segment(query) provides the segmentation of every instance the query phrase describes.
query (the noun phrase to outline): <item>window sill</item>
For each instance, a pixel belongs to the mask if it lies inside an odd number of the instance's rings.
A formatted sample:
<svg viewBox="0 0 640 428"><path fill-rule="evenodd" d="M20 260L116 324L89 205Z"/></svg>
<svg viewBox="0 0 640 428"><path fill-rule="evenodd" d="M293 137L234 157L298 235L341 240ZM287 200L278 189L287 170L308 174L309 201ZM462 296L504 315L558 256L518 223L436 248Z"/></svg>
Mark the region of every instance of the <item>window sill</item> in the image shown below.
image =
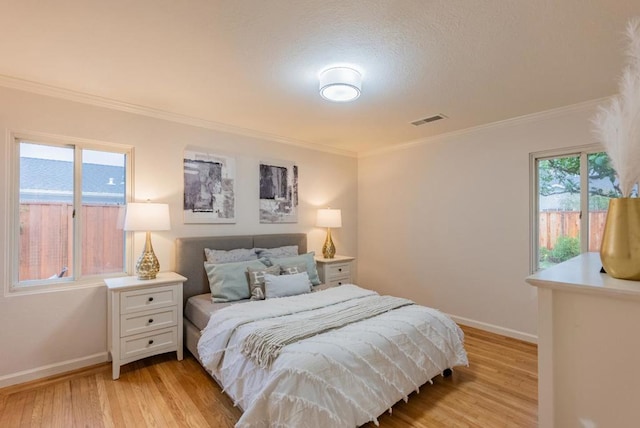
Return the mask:
<svg viewBox="0 0 640 428"><path fill-rule="evenodd" d="M89 288L101 287L105 286L104 278L108 278L126 276L126 273L117 273L108 275L91 277L78 280L64 280L26 285L11 285L5 292L5 297L9 297L31 295L58 292L70 291Z"/></svg>

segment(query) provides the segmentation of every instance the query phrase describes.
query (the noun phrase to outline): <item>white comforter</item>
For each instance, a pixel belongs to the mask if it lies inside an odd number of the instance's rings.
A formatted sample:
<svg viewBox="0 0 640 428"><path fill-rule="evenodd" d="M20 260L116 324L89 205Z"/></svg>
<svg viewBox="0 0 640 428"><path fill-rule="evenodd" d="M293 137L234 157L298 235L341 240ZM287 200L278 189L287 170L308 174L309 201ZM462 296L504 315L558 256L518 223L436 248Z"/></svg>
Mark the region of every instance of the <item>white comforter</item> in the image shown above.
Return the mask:
<svg viewBox="0 0 640 428"><path fill-rule="evenodd" d="M345 305L350 301L377 293L351 285L344 285L315 293L230 306L213 314L198 344L198 352L202 362L244 412L236 427L355 427L376 419L382 413L445 369L468 364L463 344L463 333L454 322L437 310L417 305L405 306L374 317L323 333L287 346L268 369L260 368L241 353L243 341L254 329L269 326L284 319L302 323L310 310L321 311L329 305Z"/></svg>

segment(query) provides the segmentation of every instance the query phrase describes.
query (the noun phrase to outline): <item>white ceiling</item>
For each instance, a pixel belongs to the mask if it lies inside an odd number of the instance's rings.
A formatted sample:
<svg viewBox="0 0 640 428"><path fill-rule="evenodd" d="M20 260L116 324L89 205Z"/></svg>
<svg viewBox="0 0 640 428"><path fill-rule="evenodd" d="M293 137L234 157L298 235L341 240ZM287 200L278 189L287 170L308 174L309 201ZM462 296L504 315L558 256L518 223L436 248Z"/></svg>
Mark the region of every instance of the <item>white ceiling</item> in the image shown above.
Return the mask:
<svg viewBox="0 0 640 428"><path fill-rule="evenodd" d="M2 1L0 8L0 75L24 80L214 122L296 142L324 145L352 152L361 153L453 131L615 94L624 58L623 30L629 18L640 15L640 0L377 0L226 0L112 0ZM324 67L343 64L353 66L363 73L362 95L356 102L341 104L327 102L319 96L317 75ZM449 119L415 128L410 122L438 113L446 114Z"/></svg>

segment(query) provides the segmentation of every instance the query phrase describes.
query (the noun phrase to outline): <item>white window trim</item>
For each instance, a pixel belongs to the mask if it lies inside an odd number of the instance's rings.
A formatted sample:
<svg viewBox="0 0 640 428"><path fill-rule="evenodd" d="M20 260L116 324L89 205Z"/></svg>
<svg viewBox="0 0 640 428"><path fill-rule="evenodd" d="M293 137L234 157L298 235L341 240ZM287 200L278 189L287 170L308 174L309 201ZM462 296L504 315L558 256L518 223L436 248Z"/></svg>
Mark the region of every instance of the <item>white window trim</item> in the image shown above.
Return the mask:
<svg viewBox="0 0 640 428"><path fill-rule="evenodd" d="M586 161L588 154L605 151L603 147L599 144L588 144L590 145L575 146L529 153L530 183L530 219L529 223L530 233L530 273L535 273L539 270L538 265L538 248L539 238L538 227L539 221L538 216L539 210L538 201L539 183L536 162L541 159L562 157L569 156L581 156L580 168L581 184L581 192L580 205L581 213L588 213L588 198L583 197L582 192L588 192L588 165ZM580 238L581 252L587 252L589 232L588 215L581 215L580 229Z"/></svg>
<svg viewBox="0 0 640 428"><path fill-rule="evenodd" d="M125 272L100 275L93 275L72 279L49 280L45 283L38 281L31 283L18 283L19 254L16 230L19 220L19 146L18 141L24 140L53 145L64 146L79 146L83 149L125 153L127 177L125 189L125 202L131 202L134 188L134 146L75 137L70 137L31 131L22 131L8 130L7 157L8 161L6 198L5 202L7 209L5 228L5 235L7 242L5 249L5 261L6 271L4 277L5 286L4 291L4 297L18 296L28 294L35 294L104 286L103 278L123 276L132 273L134 264L133 245L133 234L128 232L125 241ZM79 223L74 221L74 245L80 245L82 237L79 232ZM76 196L75 205L82 194L74 188ZM74 174L81 174L81 168L74 168ZM77 150L75 162L77 163L80 152ZM75 186L81 185L79 180L74 180ZM76 252L75 259L81 258Z"/></svg>

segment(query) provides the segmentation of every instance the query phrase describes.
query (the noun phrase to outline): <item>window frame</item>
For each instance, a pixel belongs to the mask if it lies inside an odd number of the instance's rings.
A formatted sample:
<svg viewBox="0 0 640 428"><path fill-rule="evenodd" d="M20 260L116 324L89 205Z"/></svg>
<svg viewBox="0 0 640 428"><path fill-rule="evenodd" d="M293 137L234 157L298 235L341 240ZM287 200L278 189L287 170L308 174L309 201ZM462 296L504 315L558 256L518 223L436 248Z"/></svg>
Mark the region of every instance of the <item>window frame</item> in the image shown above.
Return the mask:
<svg viewBox="0 0 640 428"><path fill-rule="evenodd" d="M563 157L578 156L580 159L580 249L582 254L588 252L589 240L589 215L582 215L589 212L589 197L588 156L591 154L605 151L602 145L596 143L587 145L575 146L529 153L530 185L530 269L530 273L533 274L541 270L538 265L539 251L539 182L537 162L541 160Z"/></svg>
<svg viewBox="0 0 640 428"><path fill-rule="evenodd" d="M70 147L74 149L74 192L73 205L77 213L82 206L82 150L92 150L125 154L125 204L131 201L134 187L133 182L133 163L134 150L133 146L74 137L61 136L35 132L9 131L9 164L8 209L6 235L8 239L5 281L6 286L5 295L29 294L59 290L76 289L104 285L103 278L129 275L133 267L133 233L126 232L124 237L123 272L89 275L81 275L82 241L82 215L75 215L73 223L73 274L70 278L47 279L19 281L20 257L19 249L20 211L20 142L26 142L61 147Z"/></svg>

